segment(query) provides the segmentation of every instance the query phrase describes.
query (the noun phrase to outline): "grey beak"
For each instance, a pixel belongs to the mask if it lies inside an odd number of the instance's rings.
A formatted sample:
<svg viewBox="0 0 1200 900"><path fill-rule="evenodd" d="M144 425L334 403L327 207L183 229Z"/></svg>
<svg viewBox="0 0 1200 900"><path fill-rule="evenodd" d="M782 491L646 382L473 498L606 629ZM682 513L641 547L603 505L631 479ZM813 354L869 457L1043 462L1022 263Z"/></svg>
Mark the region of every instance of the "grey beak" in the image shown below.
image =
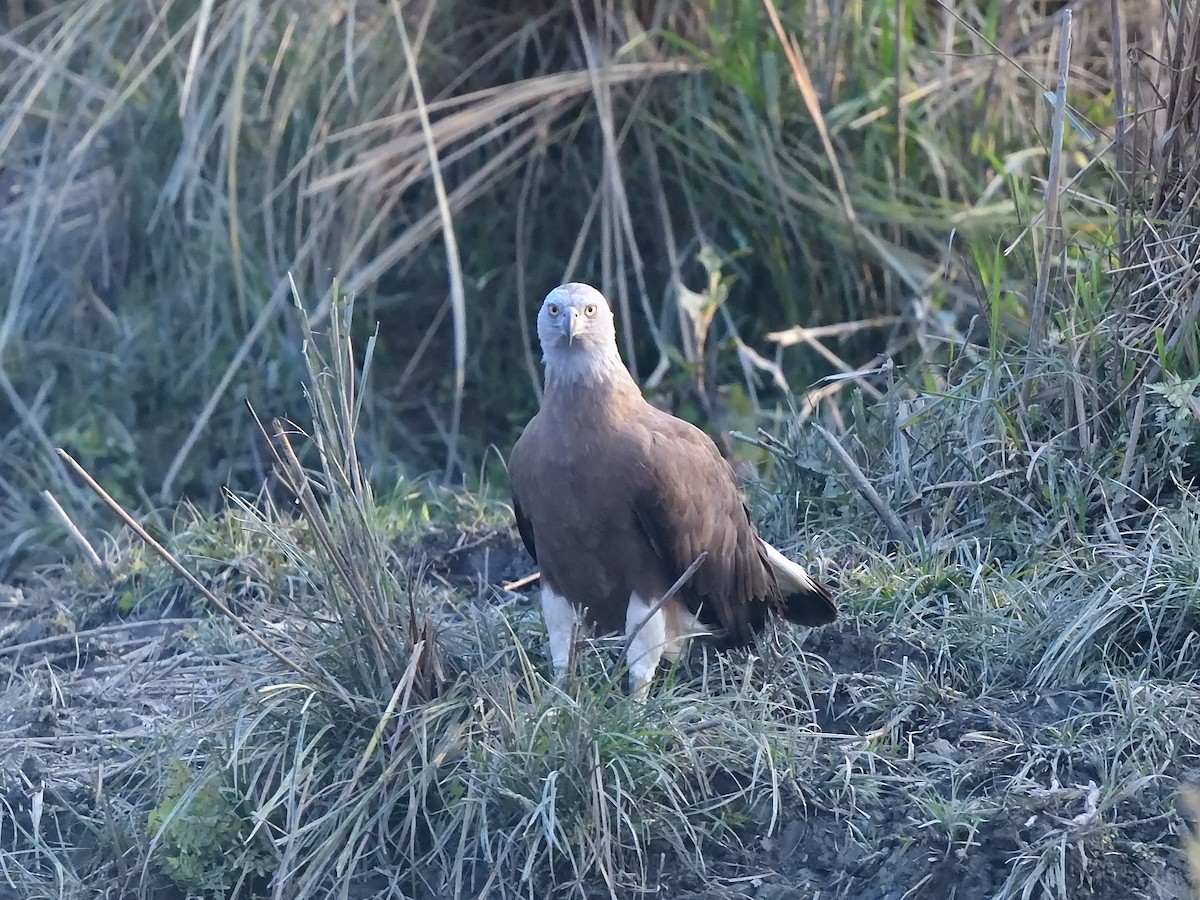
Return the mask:
<svg viewBox="0 0 1200 900"><path fill-rule="evenodd" d="M573 308L569 310L568 339L568 345L573 344L574 339L582 332L584 323L579 311Z"/></svg>

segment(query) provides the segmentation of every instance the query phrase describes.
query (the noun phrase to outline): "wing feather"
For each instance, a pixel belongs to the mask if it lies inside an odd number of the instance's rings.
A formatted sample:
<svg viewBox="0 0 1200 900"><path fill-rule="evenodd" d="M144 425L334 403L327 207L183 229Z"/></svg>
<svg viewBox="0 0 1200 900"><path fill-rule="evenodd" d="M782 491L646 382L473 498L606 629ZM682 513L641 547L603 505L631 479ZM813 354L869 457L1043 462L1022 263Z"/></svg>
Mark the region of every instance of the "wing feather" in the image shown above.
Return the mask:
<svg viewBox="0 0 1200 900"><path fill-rule="evenodd" d="M527 490L532 490L534 503L531 508L536 512L537 481L528 476L529 456L537 451L530 448L537 443L537 432L541 416L535 415L527 425L511 450L508 465L512 505L519 534L525 547L535 563L537 563L533 522L522 507L521 495ZM532 463L536 471L536 463Z"/></svg>
<svg viewBox="0 0 1200 900"><path fill-rule="evenodd" d="M765 622L768 603L778 603L779 589L773 574L763 560L756 531L738 491L734 474L710 438L694 426L652 408L640 418L637 450L640 456L628 470L641 473L632 493L636 520L673 581L706 549L710 555L681 592L690 610L707 624L723 626L733 643L747 643Z"/></svg>
<svg viewBox="0 0 1200 900"><path fill-rule="evenodd" d="M519 534L525 547L536 565L537 559L532 523L523 511L518 497L514 489L511 497L514 514Z"/></svg>

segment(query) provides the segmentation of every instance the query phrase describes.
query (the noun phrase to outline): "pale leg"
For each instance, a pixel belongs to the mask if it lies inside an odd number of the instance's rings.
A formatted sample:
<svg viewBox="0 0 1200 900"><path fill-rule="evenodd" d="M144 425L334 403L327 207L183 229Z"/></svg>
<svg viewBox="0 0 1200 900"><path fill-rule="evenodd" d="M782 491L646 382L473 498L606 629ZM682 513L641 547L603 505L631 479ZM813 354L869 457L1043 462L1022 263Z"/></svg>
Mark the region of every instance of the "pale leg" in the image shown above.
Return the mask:
<svg viewBox="0 0 1200 900"><path fill-rule="evenodd" d="M663 611L666 617L665 624L665 633L664 656L671 663L677 662L691 637L708 633L708 631L682 603L672 599L664 606Z"/></svg>
<svg viewBox="0 0 1200 900"><path fill-rule="evenodd" d="M666 644L666 623L663 610L659 609L650 620L646 622L630 645L627 654L631 696L640 701L645 700L649 693L649 688ZM645 620L654 605L632 594L627 611L625 634L629 635Z"/></svg>
<svg viewBox="0 0 1200 900"><path fill-rule="evenodd" d="M576 617L575 610L567 600L556 593L543 581L541 589L541 600L543 615L547 630L551 662L555 677L560 677L567 671L573 646Z"/></svg>

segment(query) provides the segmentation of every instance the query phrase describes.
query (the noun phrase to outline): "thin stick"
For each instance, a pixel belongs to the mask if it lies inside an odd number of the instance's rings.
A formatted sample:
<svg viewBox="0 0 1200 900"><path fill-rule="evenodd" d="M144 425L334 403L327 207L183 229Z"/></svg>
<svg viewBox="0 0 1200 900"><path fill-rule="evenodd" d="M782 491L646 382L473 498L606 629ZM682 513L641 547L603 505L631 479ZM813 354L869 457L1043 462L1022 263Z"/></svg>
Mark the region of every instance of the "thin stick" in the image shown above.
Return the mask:
<svg viewBox="0 0 1200 900"><path fill-rule="evenodd" d="M511 582L502 585L503 590L507 591L514 592L531 584L540 579L541 575L540 571L538 571Z"/></svg>
<svg viewBox="0 0 1200 900"><path fill-rule="evenodd" d="M75 542L80 546L89 562L96 571L107 579L112 575L111 570L94 549L90 543L49 490L44 490L40 493L52 512Z"/></svg>
<svg viewBox="0 0 1200 900"><path fill-rule="evenodd" d="M253 630L250 626L227 606L222 599L200 581L177 560L169 551L152 536L113 498L95 481L89 473L62 448L58 448L56 452L99 498L146 544L254 642L287 668L307 678L308 674L302 667L290 660Z"/></svg>
<svg viewBox="0 0 1200 900"><path fill-rule="evenodd" d="M893 539L909 547L914 546L914 537L908 528L894 513L877 493L855 461L833 435L821 426L814 423L813 427L832 449L838 458L854 486L875 510L887 528Z"/></svg>
<svg viewBox="0 0 1200 900"><path fill-rule="evenodd" d="M76 641L155 626L196 624L196 618L169 618L148 620L123 622L70 633L50 636L10 646L0 647L0 656L18 655L22 652L69 641Z"/></svg>
<svg viewBox="0 0 1200 900"><path fill-rule="evenodd" d="M627 656L632 643L642 629L686 584L709 556L709 551L703 550L693 562L666 592L662 596L643 619L627 637L622 653L623 658Z"/></svg>
<svg viewBox="0 0 1200 900"><path fill-rule="evenodd" d="M853 378L860 389L873 400L878 400L882 398L882 392L861 376L862 370L855 368L828 348L820 341L803 334L800 338L833 365L839 368L841 377ZM837 380L837 376L833 376L830 380Z"/></svg>
<svg viewBox="0 0 1200 900"><path fill-rule="evenodd" d="M1096 167L1109 158L1109 151L1115 147L1115 141L1109 141L1093 154L1066 182L1062 183L1057 193L1059 197L1071 194L1093 167ZM1012 254L1019 245L1032 233L1043 226L1047 218L1048 210L1044 208L1031 218L1012 241L1003 250L1002 255L1006 257Z"/></svg>
<svg viewBox="0 0 1200 900"><path fill-rule="evenodd" d="M902 321L902 317L888 315L827 325L807 327L801 326L793 326L781 331L766 333L766 339L787 347L812 338L842 337L868 329L894 326Z"/></svg>

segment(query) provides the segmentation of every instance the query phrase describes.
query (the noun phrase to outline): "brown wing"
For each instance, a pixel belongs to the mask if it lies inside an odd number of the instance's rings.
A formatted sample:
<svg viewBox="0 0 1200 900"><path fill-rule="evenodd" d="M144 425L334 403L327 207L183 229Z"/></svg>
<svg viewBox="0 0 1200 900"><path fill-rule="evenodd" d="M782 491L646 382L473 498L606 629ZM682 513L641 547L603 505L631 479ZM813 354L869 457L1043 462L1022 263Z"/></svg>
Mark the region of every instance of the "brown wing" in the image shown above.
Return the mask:
<svg viewBox="0 0 1200 900"><path fill-rule="evenodd" d="M518 531L528 552L537 564L533 524L523 510L519 494L524 488L526 481L526 456L529 452L529 445L534 437L536 417L530 421L512 448L508 464L512 503Z"/></svg>
<svg viewBox="0 0 1200 900"><path fill-rule="evenodd" d="M537 559L532 524L524 514L515 488L511 495L514 514L518 530L524 545L536 565Z"/></svg>
<svg viewBox="0 0 1200 900"><path fill-rule="evenodd" d="M635 424L641 458L629 471L641 474L633 489L635 518L673 579L681 575L703 550L710 554L681 592L690 610L707 624L723 626L732 642L746 644L764 624L769 606L779 604L779 587L764 558L755 528L738 491L734 474L709 437L690 424L649 407Z"/></svg>

